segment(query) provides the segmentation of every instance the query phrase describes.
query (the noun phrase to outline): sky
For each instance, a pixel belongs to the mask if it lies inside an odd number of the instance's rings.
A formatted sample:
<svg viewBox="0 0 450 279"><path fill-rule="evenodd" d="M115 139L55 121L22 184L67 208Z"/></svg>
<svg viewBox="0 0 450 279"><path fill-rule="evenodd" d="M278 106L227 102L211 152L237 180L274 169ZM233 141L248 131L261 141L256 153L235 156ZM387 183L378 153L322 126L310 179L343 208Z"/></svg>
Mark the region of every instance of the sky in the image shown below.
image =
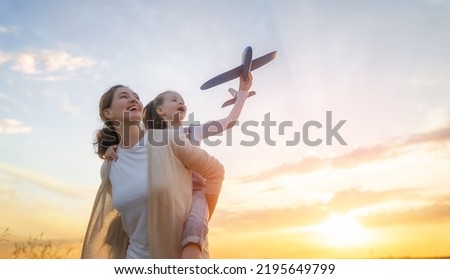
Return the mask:
<svg viewBox="0 0 450 279"><path fill-rule="evenodd" d="M124 84L136 91L145 104L160 92L170 89L181 93L195 121L204 122L225 117L231 108L221 108L222 103L229 99L228 88L238 88L238 79L201 91L199 86L212 77L240 64L243 49L251 45L255 58L277 50L276 60L252 72L255 95L247 100L237 125L223 134L213 137L219 145L203 144L203 148L225 165L226 175L218 205L210 223L209 239L211 256L215 258L352 258L441 257L450 255L450 37L450 2L441 0L383 1L241 1L100 1L0 0L0 257L11 257L11 244L41 235L48 240L81 242L100 181L99 172L102 162L94 152L93 135L102 125L98 113L98 99L111 85Z"/></svg>

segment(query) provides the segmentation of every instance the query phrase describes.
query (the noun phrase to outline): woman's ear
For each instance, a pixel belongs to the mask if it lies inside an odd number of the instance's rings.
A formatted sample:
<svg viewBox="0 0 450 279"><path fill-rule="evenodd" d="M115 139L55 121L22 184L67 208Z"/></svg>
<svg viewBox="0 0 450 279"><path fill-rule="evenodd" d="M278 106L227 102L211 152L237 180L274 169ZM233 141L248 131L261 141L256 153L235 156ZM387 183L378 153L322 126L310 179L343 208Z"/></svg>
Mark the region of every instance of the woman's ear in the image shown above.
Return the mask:
<svg viewBox="0 0 450 279"><path fill-rule="evenodd" d="M113 117L113 115L111 111L112 110L106 109L103 110L103 115L106 119L111 120Z"/></svg>

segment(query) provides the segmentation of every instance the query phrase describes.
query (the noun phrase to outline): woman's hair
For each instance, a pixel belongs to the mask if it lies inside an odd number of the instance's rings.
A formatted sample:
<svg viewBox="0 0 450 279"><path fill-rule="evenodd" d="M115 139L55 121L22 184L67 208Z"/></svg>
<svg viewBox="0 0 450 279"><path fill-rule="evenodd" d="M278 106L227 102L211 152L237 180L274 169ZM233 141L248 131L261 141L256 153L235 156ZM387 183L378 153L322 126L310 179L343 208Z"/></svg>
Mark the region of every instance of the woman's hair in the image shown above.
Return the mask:
<svg viewBox="0 0 450 279"><path fill-rule="evenodd" d="M120 144L120 139L119 135L114 127L114 121L108 119L103 115L104 110L110 108L112 104L114 93L118 88L123 87L127 87L119 84L112 86L109 90L104 93L100 99L99 106L99 114L101 119L104 123L103 127L97 131L95 136L96 140L94 143L94 147L96 152L102 160L104 159L104 155L109 146Z"/></svg>
<svg viewBox="0 0 450 279"><path fill-rule="evenodd" d="M166 91L159 94L149 103L144 107L143 116L143 118L145 129L163 129L167 128L167 124L165 120L161 118L161 117L157 112L157 108L164 103L164 98L166 94L171 93L178 93L174 91Z"/></svg>

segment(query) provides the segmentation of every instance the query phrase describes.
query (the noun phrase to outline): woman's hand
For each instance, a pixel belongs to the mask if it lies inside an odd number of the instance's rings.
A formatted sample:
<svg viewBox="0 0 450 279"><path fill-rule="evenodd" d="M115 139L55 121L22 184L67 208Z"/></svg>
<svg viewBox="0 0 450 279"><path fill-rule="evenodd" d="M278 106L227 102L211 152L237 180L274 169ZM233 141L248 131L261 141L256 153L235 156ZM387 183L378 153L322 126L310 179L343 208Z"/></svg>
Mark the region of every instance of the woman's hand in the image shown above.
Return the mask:
<svg viewBox="0 0 450 279"><path fill-rule="evenodd" d="M119 145L112 145L114 146L109 146L104 155L104 159L111 161L117 161L118 158L116 150L117 150L118 146Z"/></svg>
<svg viewBox="0 0 450 279"><path fill-rule="evenodd" d="M192 174L193 189L204 189L206 185L205 183L205 179L199 174L198 173L193 171Z"/></svg>
<svg viewBox="0 0 450 279"><path fill-rule="evenodd" d="M242 91L249 91L250 88L252 84L253 78L251 73L250 71L247 80L244 80L243 76L241 74L240 79L239 90Z"/></svg>

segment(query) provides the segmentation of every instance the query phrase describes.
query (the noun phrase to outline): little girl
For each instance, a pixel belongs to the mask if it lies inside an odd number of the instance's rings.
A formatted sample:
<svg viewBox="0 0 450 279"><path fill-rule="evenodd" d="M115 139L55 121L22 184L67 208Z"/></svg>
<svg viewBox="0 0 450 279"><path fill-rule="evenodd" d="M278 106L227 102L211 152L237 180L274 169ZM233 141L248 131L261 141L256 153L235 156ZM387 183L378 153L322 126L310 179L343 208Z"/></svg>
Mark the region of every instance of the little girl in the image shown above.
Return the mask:
<svg viewBox="0 0 450 279"><path fill-rule="evenodd" d="M188 127L183 127L182 122L186 115L187 109L184 101L181 95L174 91L166 91L158 95L150 103L145 106L143 118L145 129L179 129L187 135L191 142L198 144L205 138L220 133L225 130L232 127L238 119L246 99L249 95L248 91L253 83L251 73L246 81L240 77L239 92L234 92L237 99L232 109L227 117L216 121L210 121L201 125L192 125ZM205 247L208 230L208 222L213 212L218 199L218 195L213 195L205 192L203 178L197 174L193 172L193 192L191 210L185 225L181 244L183 248L181 258L200 258L202 250L207 252L207 247ZM118 160L115 150L118 146L110 146L105 154L105 158L109 160Z"/></svg>

